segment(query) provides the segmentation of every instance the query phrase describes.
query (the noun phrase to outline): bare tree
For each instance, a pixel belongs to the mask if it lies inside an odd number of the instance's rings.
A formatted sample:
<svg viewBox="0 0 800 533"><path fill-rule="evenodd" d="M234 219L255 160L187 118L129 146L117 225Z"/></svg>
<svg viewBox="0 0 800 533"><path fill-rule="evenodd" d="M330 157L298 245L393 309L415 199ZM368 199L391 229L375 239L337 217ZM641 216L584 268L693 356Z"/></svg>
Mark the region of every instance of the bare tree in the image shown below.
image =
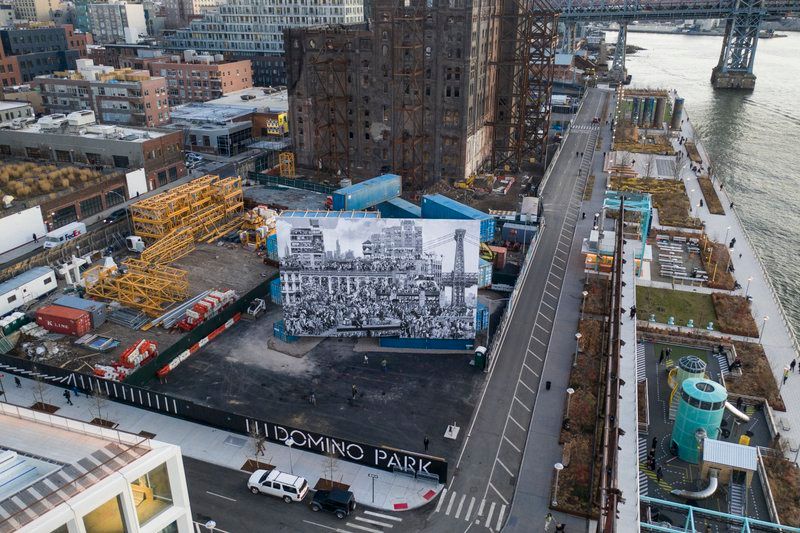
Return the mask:
<svg viewBox="0 0 800 533"><path fill-rule="evenodd" d="M650 178L648 177L653 177L652 173L655 162L654 155L651 154L646 156L644 169L645 173L645 177Z"/></svg>
<svg viewBox="0 0 800 533"><path fill-rule="evenodd" d="M621 164L626 167L631 165L632 163L632 157L630 153L628 152L624 152L621 157Z"/></svg>
<svg viewBox="0 0 800 533"><path fill-rule="evenodd" d="M44 409L46 396L49 391L48 386L45 382L41 374L35 366L32 368L33 388L34 404L38 404L40 408Z"/></svg>
<svg viewBox="0 0 800 533"><path fill-rule="evenodd" d="M681 180L683 171L687 164L687 160L682 158L675 161L672 166L673 174L673 178L676 180Z"/></svg>
<svg viewBox="0 0 800 533"><path fill-rule="evenodd" d="M332 450L325 454L327 459L326 468L326 473L331 484L332 489L335 481L335 474L338 470L339 462L338 456L335 450Z"/></svg>
<svg viewBox="0 0 800 533"><path fill-rule="evenodd" d="M98 425L105 426L108 421L106 417L108 416L107 408L108 406L108 394L99 387L93 391L90 397L90 405L89 409L92 416L98 420Z"/></svg>
<svg viewBox="0 0 800 533"><path fill-rule="evenodd" d="M266 436L261 433L255 423L250 426L249 434L253 447L255 458L256 467L261 468L259 456L263 457L265 455L266 445Z"/></svg>

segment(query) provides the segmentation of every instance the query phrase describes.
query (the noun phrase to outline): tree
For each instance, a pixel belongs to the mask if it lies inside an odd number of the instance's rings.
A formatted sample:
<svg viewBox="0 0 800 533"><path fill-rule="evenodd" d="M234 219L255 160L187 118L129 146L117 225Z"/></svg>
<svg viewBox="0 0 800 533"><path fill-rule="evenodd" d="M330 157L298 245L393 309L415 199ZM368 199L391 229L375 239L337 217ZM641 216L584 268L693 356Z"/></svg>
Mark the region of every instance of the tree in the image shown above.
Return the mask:
<svg viewBox="0 0 800 533"><path fill-rule="evenodd" d="M681 180L683 171L686 167L687 163L687 160L683 158L675 161L672 168L673 172L673 178L676 180Z"/></svg>
<svg viewBox="0 0 800 533"><path fill-rule="evenodd" d="M631 165L632 163L632 157L630 153L628 152L623 152L621 158L621 162L622 166L626 167Z"/></svg>
<svg viewBox="0 0 800 533"><path fill-rule="evenodd" d="M654 176L652 176L653 167L655 162L654 155L651 154L646 156L644 169L645 177L649 178Z"/></svg>
<svg viewBox="0 0 800 533"><path fill-rule="evenodd" d="M108 401L108 394L99 387L92 392L89 398L90 400L90 414L98 421L97 424L105 427L111 424L106 418L108 415L107 411Z"/></svg>
<svg viewBox="0 0 800 533"><path fill-rule="evenodd" d="M44 381L42 375L38 370L36 366L32 367L33 385L34 404L39 406L42 410L46 404L46 397L49 391L48 386Z"/></svg>

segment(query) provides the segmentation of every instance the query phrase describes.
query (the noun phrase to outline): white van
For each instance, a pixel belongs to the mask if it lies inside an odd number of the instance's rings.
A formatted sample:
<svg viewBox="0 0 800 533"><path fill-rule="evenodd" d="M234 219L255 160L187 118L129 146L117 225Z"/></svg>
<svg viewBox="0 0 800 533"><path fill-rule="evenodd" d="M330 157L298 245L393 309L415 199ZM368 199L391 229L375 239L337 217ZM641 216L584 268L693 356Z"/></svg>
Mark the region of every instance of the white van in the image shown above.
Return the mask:
<svg viewBox="0 0 800 533"><path fill-rule="evenodd" d="M81 222L73 222L47 233L44 238L44 243L43 245L45 249L54 248L61 245L70 240L86 233L87 229L85 224Z"/></svg>
<svg viewBox="0 0 800 533"><path fill-rule="evenodd" d="M248 488L253 494L257 494L261 493L282 498L286 503L299 502L303 500L308 492L308 485L306 480L301 477L279 471L277 469L267 470L256 470L250 477L247 484Z"/></svg>

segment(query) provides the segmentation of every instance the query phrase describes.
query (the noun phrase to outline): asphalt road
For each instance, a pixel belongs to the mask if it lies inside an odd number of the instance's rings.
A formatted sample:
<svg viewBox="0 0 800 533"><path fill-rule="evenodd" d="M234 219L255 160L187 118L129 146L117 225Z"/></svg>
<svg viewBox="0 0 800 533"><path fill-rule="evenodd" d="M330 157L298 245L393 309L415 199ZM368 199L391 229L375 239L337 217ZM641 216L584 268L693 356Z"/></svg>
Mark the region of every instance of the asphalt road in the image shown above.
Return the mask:
<svg viewBox="0 0 800 533"><path fill-rule="evenodd" d="M354 513L342 520L324 512L313 512L310 508L311 495L302 503L285 504L281 499L250 493L245 484L250 474L185 457L183 459L193 517L198 533L211 532L202 525L212 520L216 523L215 533L248 533L257 531L311 533L334 531L341 533L399 533L409 531L420 531L424 517L421 511L398 513L373 511L360 504Z"/></svg>
<svg viewBox="0 0 800 533"><path fill-rule="evenodd" d="M528 432L549 342L565 272L564 252L568 252L579 214L583 184L592 159L593 145L600 127L592 124L592 118L601 114L605 92L590 90L576 119L543 192L546 226L540 235L533 260L521 283L519 301L512 314L487 384L470 425L461 429L466 432L465 443L449 484L438 500L424 527L424 531L449 532L473 530L499 531L505 523L514 494Z"/></svg>

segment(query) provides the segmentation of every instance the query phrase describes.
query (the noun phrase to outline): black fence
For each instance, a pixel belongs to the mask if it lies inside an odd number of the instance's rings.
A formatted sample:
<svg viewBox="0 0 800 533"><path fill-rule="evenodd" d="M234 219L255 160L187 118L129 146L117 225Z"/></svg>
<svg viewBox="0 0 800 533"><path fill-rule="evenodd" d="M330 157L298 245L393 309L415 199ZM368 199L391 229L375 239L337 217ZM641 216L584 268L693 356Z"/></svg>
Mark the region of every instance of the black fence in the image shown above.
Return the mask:
<svg viewBox="0 0 800 533"><path fill-rule="evenodd" d="M249 180L257 182L268 187L287 187L312 191L324 194L330 194L339 188L332 186L318 183L298 178L288 178L255 172L249 172L247 176Z"/></svg>

